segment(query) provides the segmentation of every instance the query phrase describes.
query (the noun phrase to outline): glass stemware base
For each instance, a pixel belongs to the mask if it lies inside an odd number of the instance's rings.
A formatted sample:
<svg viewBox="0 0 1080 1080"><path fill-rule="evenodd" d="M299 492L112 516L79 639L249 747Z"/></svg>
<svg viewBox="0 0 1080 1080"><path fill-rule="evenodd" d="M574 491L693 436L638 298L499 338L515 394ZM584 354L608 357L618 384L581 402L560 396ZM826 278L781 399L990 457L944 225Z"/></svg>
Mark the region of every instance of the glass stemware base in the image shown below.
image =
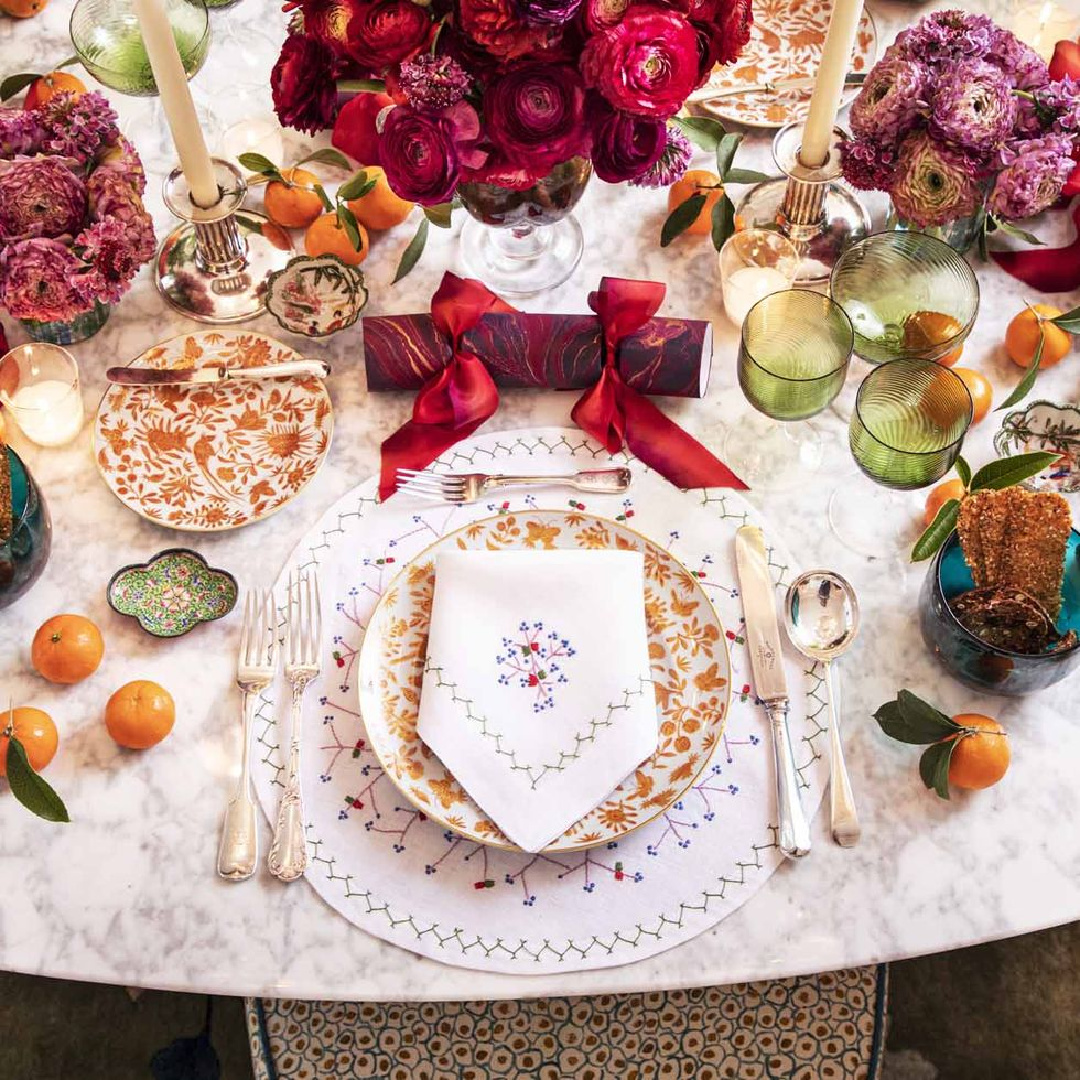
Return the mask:
<svg viewBox="0 0 1080 1080"><path fill-rule="evenodd" d="M561 284L573 274L583 254L584 242L581 226L572 214L554 223L538 227L523 225L510 228L490 227L471 217L465 219L461 239L465 265L470 275L477 278L498 294L518 296L534 295Z"/></svg>
<svg viewBox="0 0 1080 1080"><path fill-rule="evenodd" d="M766 492L790 490L821 469L825 456L825 435L809 421L777 422L755 412L729 429L725 438L722 455L725 462L752 490Z"/></svg>
<svg viewBox="0 0 1080 1080"><path fill-rule="evenodd" d="M905 560L922 531L922 508L925 497L915 492L895 490L867 485L860 473L852 469L850 477L844 484L833 491L828 502L827 514L831 531L848 549L869 559Z"/></svg>

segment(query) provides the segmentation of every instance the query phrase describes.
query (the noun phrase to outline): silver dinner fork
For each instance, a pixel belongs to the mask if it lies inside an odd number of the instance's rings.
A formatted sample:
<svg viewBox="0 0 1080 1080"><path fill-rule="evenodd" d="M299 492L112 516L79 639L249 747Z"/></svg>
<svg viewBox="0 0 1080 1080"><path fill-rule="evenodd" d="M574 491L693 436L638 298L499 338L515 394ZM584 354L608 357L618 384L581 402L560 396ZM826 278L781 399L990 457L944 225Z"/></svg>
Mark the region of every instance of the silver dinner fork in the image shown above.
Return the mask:
<svg viewBox="0 0 1080 1080"><path fill-rule="evenodd" d="M228 805L224 819L217 860L217 871L220 876L232 881L244 880L253 874L258 860L258 837L256 812L251 790L250 761L253 719L257 705L257 695L271 683L275 669L275 612L272 590L267 589L259 591L249 591L246 597L237 668L237 683L241 693L242 715L242 738L241 769L234 794Z"/></svg>
<svg viewBox="0 0 1080 1080"><path fill-rule="evenodd" d="M401 491L423 498L457 504L474 502L493 489L515 486L563 486L594 494L617 494L627 491L631 482L631 470L625 466L600 470L588 470L566 475L515 475L474 473L462 474L445 474L407 469L397 469L397 476Z"/></svg>
<svg viewBox="0 0 1080 1080"><path fill-rule="evenodd" d="M308 861L304 831L300 767L303 704L304 693L310 682L321 673L320 652L322 632L321 605L318 580L314 573L302 574L295 583L291 572L288 583L287 630L285 649L285 675L291 686L290 746L287 764L285 785L268 860L269 871L284 882L291 882L303 875Z"/></svg>

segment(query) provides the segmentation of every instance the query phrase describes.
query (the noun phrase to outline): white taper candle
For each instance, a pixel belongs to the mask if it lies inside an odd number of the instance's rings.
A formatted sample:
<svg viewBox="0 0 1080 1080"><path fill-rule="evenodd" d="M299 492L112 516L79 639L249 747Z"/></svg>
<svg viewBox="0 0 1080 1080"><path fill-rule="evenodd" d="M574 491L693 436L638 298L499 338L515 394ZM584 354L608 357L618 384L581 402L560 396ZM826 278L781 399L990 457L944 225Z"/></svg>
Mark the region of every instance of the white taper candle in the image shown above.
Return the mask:
<svg viewBox="0 0 1080 1080"><path fill-rule="evenodd" d="M213 164L198 122L185 71L162 0L132 0L150 64L184 175L187 181L193 202L202 207L209 207L218 203L219 195Z"/></svg>
<svg viewBox="0 0 1080 1080"><path fill-rule="evenodd" d="M828 156L833 130L841 103L845 80L851 60L857 32L863 9L863 0L834 0L833 9L804 129L799 158L803 165L814 167L822 165Z"/></svg>

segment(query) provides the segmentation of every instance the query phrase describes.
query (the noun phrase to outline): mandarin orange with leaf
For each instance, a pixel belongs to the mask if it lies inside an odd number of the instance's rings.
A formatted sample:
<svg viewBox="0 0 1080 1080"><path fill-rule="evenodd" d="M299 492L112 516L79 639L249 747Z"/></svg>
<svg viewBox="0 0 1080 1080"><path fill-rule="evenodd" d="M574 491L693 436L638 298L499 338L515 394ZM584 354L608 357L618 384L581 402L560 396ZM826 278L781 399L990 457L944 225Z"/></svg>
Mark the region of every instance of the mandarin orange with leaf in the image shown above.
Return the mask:
<svg viewBox="0 0 1080 1080"><path fill-rule="evenodd" d="M1038 347L1041 327L1044 337L1043 349L1039 365L1040 370L1055 366L1068 354L1072 345L1071 334L1049 320L1062 314L1061 309L1045 304L1036 304L1025 308L1010 321L1005 334L1005 346L1010 359L1019 366L1026 369L1032 365Z"/></svg>
<svg viewBox="0 0 1080 1080"><path fill-rule="evenodd" d="M699 193L705 197L704 203L696 218L683 232L690 235L707 236L711 234L712 224L712 209L724 194L721 178L715 173L705 169L691 169L672 185L668 193L668 210L669 214L693 196Z"/></svg>
<svg viewBox="0 0 1080 1080"><path fill-rule="evenodd" d="M360 224L373 231L385 230L403 223L413 211L415 204L398 196L390 187L386 179L385 172L380 166L364 166L363 171L369 180L375 180L375 186L363 196L348 201L347 205L354 214Z"/></svg>
<svg viewBox="0 0 1080 1080"><path fill-rule="evenodd" d="M267 184L264 194L264 207L267 214L277 225L288 228L306 228L324 212L324 203L313 187L318 183L318 177L306 170L299 168L292 168L281 171L285 182L273 180Z"/></svg>
<svg viewBox="0 0 1080 1080"><path fill-rule="evenodd" d="M88 89L84 82L74 75L64 71L53 71L38 78L30 86L23 103L23 110L39 109L59 93L70 93L77 96L88 93Z"/></svg>
<svg viewBox="0 0 1080 1080"><path fill-rule="evenodd" d="M991 718L982 714L959 714L952 717L953 722L963 727L979 729L976 733L954 736L957 741L950 757L948 779L950 785L959 788L977 790L989 787L1001 780L1009 767L1011 756L1008 738L1001 725Z"/></svg>
<svg viewBox="0 0 1080 1080"><path fill-rule="evenodd" d="M28 760L34 772L41 772L52 760L58 747L58 733L54 722L48 714L38 708L22 707L0 713L0 779L7 776L7 757L11 733L15 736L24 748Z"/></svg>
<svg viewBox="0 0 1080 1080"><path fill-rule="evenodd" d="M307 229L304 236L304 246L306 254L312 257L331 254L335 255L347 264L358 265L366 259L369 251L370 243L366 229L362 225L358 225L360 246L358 250L345 228L340 222L336 213L326 213L317 218Z"/></svg>
<svg viewBox="0 0 1080 1080"><path fill-rule="evenodd" d="M930 526L945 503L952 499L962 499L966 493L966 487L961 479L950 479L934 487L927 497L924 513L924 520L926 527Z"/></svg>

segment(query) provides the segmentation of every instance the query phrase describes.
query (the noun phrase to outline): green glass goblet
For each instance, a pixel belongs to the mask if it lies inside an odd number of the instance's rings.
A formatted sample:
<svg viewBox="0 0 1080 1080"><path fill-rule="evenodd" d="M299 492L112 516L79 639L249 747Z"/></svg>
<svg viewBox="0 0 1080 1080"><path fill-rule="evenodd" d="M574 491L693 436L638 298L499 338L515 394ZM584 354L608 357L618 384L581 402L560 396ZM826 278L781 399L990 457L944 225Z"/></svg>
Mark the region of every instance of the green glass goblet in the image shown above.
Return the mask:
<svg viewBox="0 0 1080 1080"><path fill-rule="evenodd" d="M908 525L919 517L898 493L926 487L942 479L954 465L973 417L973 401L962 379L947 368L930 360L895 360L873 369L860 385L849 429L849 445L854 459L862 473L889 492L850 483L834 492L829 505L829 519L834 531L848 547L872 557L897 551L915 540Z"/></svg>
<svg viewBox="0 0 1080 1080"><path fill-rule="evenodd" d="M789 487L820 467L823 455L821 434L805 421L825 409L841 391L848 368L854 339L851 323L842 309L823 294L801 290L785 290L765 297L750 309L743 324L738 361L738 380L743 393L755 410L779 424L751 417L729 431L724 450L725 459L737 474L755 490L777 490Z"/></svg>
<svg viewBox="0 0 1080 1080"><path fill-rule="evenodd" d="M876 232L848 248L834 266L829 293L850 317L855 333L855 354L874 365L900 359L938 360L958 350L970 333L978 313L980 294L976 276L966 259L942 241L920 232Z"/></svg>
<svg viewBox="0 0 1080 1080"><path fill-rule="evenodd" d="M78 0L73 9L69 26L71 40L81 63L98 82L125 95L150 97L157 95L158 91L131 0ZM207 55L210 37L206 0L163 0L184 69L189 79L199 71Z"/></svg>

